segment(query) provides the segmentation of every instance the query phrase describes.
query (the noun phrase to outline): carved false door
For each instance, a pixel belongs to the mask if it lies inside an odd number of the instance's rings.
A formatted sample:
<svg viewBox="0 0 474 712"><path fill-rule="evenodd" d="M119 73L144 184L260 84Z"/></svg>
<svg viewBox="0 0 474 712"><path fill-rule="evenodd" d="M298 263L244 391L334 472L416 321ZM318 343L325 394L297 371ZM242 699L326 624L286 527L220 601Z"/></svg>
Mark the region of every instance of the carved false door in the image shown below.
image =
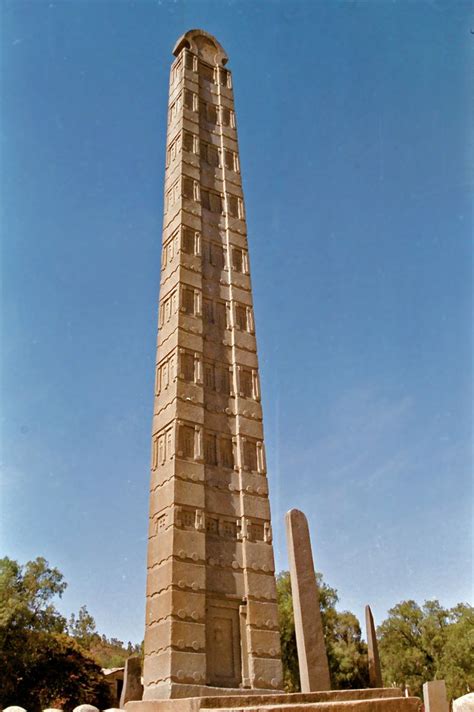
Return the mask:
<svg viewBox="0 0 474 712"><path fill-rule="evenodd" d="M223 601L216 601L208 604L207 629L207 672L208 684L220 687L239 687L242 680L241 667L240 624L239 607L229 602Z"/></svg>

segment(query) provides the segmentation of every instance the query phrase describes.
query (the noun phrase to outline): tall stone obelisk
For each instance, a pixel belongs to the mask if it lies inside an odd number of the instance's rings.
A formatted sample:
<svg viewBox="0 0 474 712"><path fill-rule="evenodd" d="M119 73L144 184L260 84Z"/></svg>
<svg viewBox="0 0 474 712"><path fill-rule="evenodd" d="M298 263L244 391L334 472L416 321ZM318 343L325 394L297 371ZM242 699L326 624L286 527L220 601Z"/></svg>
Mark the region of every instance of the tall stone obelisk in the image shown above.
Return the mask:
<svg viewBox="0 0 474 712"><path fill-rule="evenodd" d="M210 687L281 689L282 677L271 527L246 227L231 77L224 50L211 34L193 29L181 37L174 48L175 61L171 67L166 158L164 214L155 399L153 419L144 675L144 700L207 694Z"/></svg>

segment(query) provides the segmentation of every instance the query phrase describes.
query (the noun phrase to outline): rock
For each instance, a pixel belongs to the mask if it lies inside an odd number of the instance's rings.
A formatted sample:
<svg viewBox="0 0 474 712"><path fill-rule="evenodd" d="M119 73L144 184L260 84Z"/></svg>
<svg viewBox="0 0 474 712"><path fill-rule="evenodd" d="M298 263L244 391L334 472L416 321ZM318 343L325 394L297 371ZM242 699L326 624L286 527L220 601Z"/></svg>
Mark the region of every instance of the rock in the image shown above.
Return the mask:
<svg viewBox="0 0 474 712"><path fill-rule="evenodd" d="M474 712L474 693L469 693L452 701L453 702L453 712Z"/></svg>
<svg viewBox="0 0 474 712"><path fill-rule="evenodd" d="M86 704L82 704L80 705L75 707L73 711L74 712L100 712L100 710L96 707L92 705Z"/></svg>
<svg viewBox="0 0 474 712"><path fill-rule="evenodd" d="M5 712L27 712L25 709L19 706L9 706L2 711Z"/></svg>

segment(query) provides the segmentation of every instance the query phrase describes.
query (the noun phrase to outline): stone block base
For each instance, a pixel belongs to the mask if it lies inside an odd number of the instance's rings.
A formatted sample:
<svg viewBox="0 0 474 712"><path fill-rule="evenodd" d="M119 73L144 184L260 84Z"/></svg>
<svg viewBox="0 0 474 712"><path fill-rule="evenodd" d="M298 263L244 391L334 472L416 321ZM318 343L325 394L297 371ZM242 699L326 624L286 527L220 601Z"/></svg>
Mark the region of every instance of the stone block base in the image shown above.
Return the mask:
<svg viewBox="0 0 474 712"><path fill-rule="evenodd" d="M143 702L151 702L171 699L219 697L226 698L230 696L234 698L244 696L280 694L286 694L280 690L269 689L229 688L182 683L168 682L170 683L162 683L152 687L145 688L143 696Z"/></svg>
<svg viewBox="0 0 474 712"><path fill-rule="evenodd" d="M226 688L215 688L203 687L208 696L180 697L175 694L174 698L137 701L127 703L125 709L129 712L296 712L421 712L422 705L420 699L415 697L404 697L398 688L386 688L286 694L277 692L266 693L259 690L242 690L236 691ZM181 688L192 688L200 686L182 685Z"/></svg>

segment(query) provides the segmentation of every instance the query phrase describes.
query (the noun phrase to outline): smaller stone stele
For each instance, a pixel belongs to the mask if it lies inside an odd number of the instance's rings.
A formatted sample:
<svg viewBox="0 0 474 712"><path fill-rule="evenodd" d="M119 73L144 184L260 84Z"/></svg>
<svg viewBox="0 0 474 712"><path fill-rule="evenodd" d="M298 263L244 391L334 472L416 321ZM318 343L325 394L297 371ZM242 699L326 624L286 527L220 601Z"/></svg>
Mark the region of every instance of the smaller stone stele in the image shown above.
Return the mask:
<svg viewBox="0 0 474 712"><path fill-rule="evenodd" d="M423 688L423 696L425 712L449 712L449 705L447 697L446 686L444 680L435 680L424 683Z"/></svg>
<svg viewBox="0 0 474 712"><path fill-rule="evenodd" d="M369 605L365 607L366 628L367 634L368 656L369 685L373 688L377 688L382 687L382 678L376 631L373 616Z"/></svg>
<svg viewBox="0 0 474 712"><path fill-rule="evenodd" d="M331 686L328 662L324 639L320 606L319 594L314 567L308 523L305 514L295 508L286 513L286 523L287 541L296 637L301 688L301 692L309 692L330 690Z"/></svg>
<svg viewBox="0 0 474 712"><path fill-rule="evenodd" d="M119 704L122 710L127 702L131 701L142 700L143 686L141 682L141 660L139 656L131 656L126 660L125 665L122 690Z"/></svg>
<svg viewBox="0 0 474 712"><path fill-rule="evenodd" d="M3 712L27 712L25 709L19 706L9 706L4 709Z"/></svg>
<svg viewBox="0 0 474 712"><path fill-rule="evenodd" d="M82 704L77 706L76 706L73 711L74 712L100 712L100 710L96 707L92 705L86 704Z"/></svg>
<svg viewBox="0 0 474 712"><path fill-rule="evenodd" d="M453 700L453 712L474 712L474 691L473 693L469 693L463 696Z"/></svg>

